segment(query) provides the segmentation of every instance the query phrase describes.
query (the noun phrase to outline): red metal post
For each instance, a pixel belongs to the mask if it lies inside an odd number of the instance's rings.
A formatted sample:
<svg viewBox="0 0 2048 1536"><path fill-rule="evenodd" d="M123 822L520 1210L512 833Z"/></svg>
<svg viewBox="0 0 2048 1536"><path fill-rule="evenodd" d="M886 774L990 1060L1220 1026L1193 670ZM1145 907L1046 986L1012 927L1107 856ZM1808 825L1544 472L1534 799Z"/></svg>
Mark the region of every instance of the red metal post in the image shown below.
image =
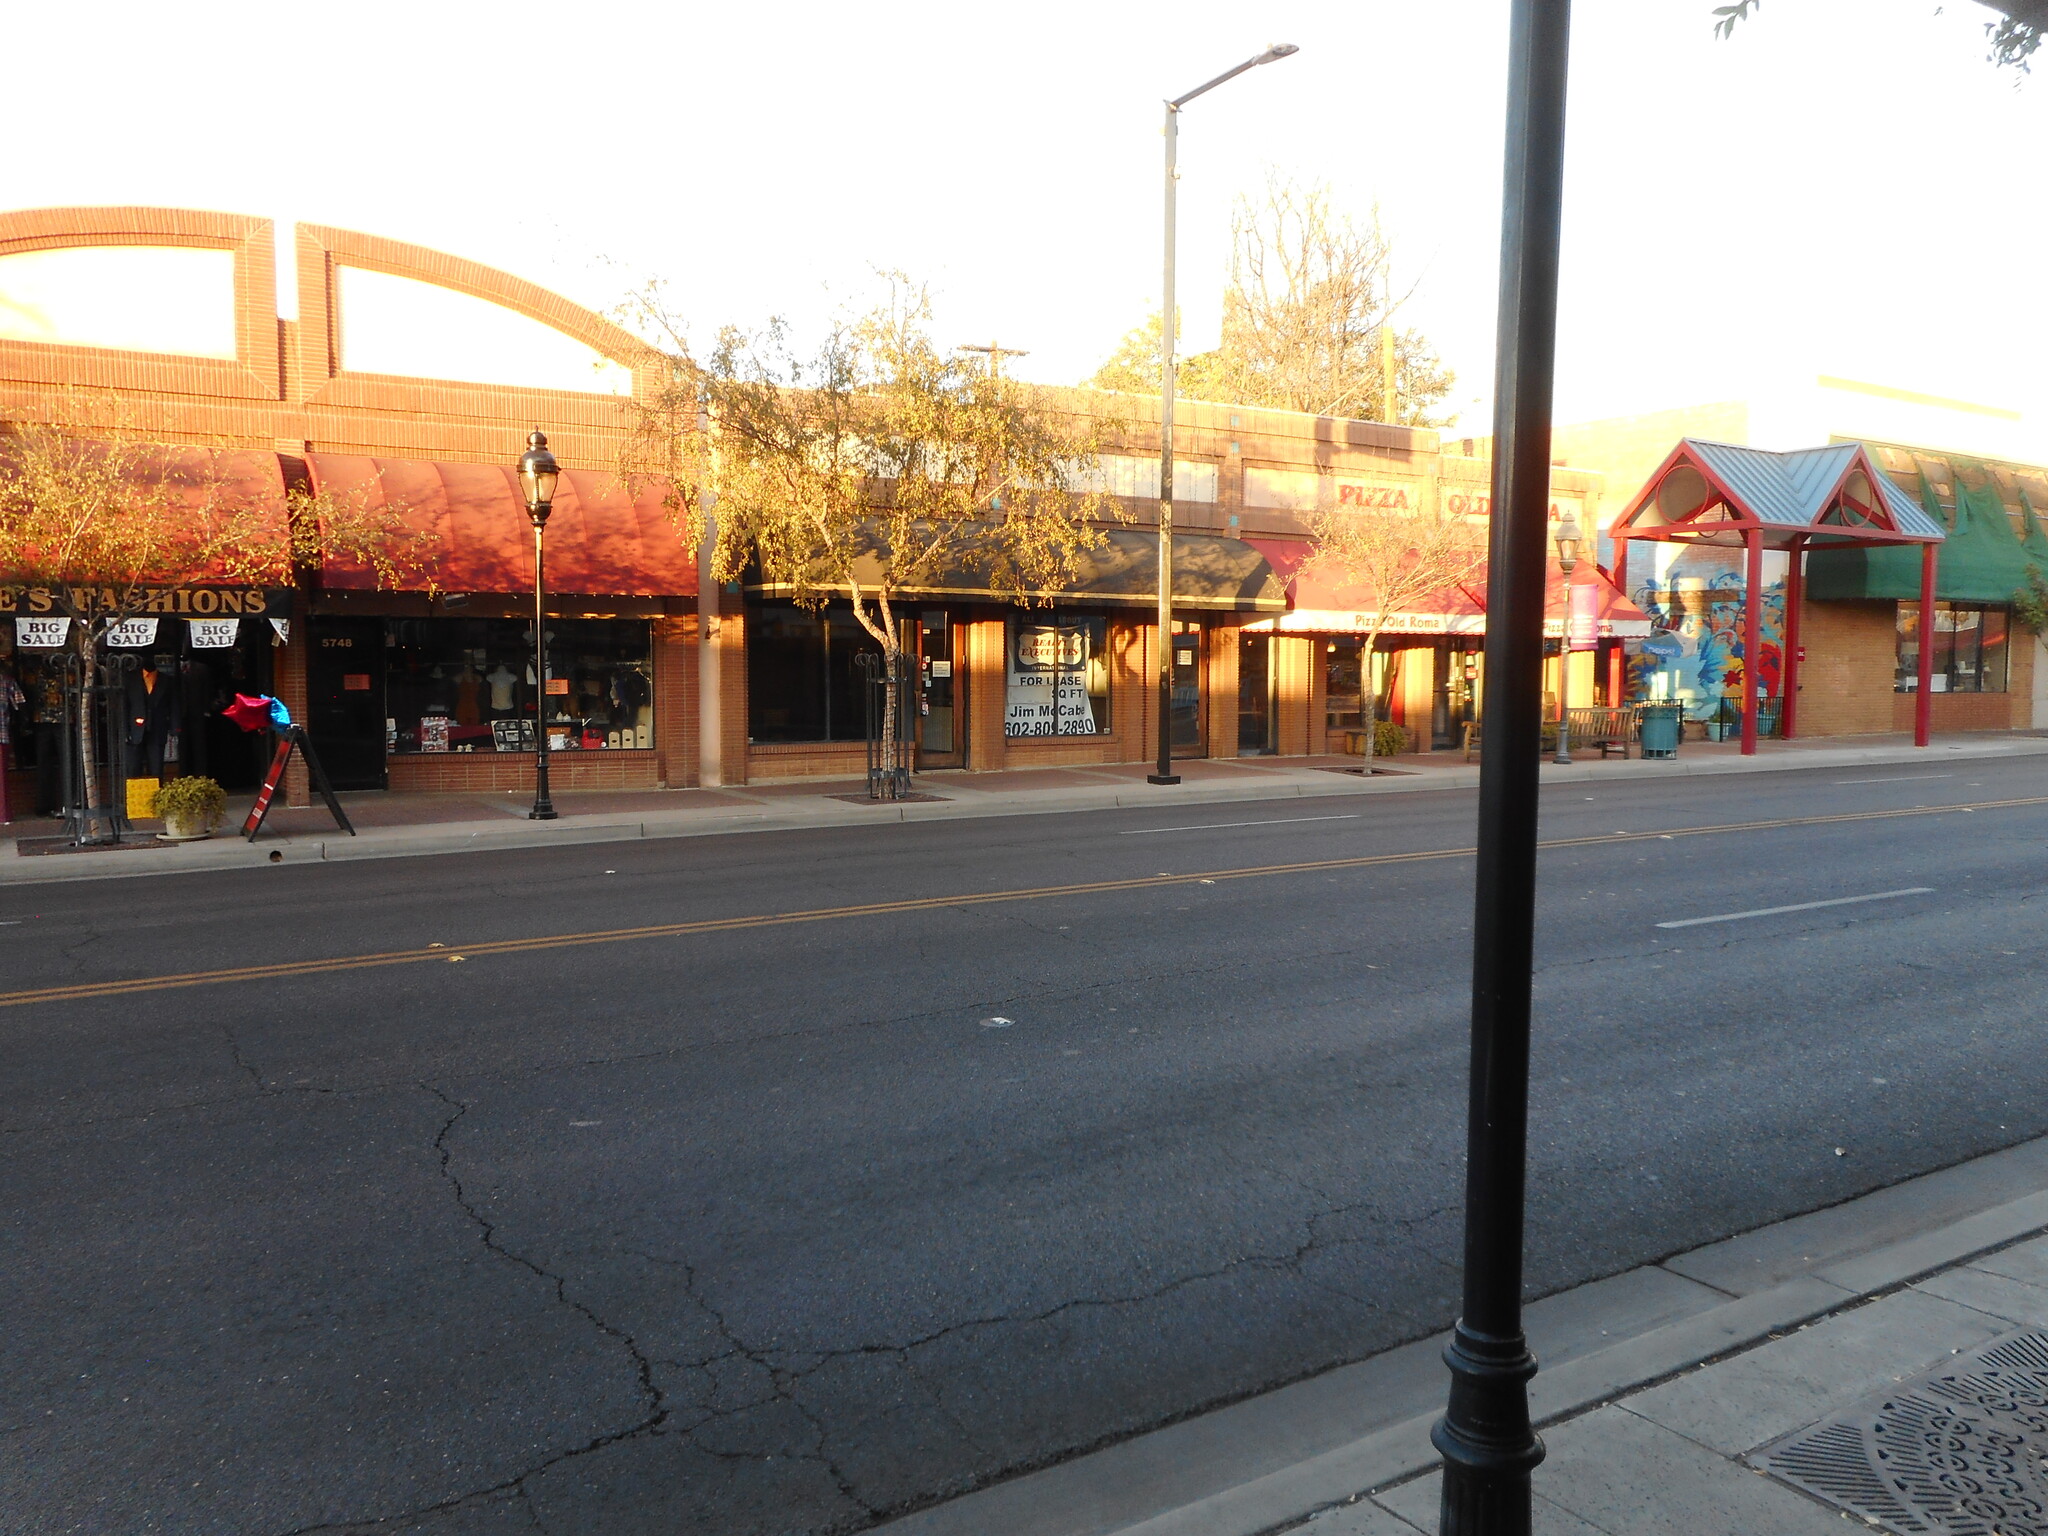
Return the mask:
<svg viewBox="0 0 2048 1536"><path fill-rule="evenodd" d="M1626 668L1623 643L1617 639L1612 642L1609 656L1608 707L1618 707L1625 704ZM1627 598L1627 573L1629 541L1622 535L1618 525L1613 532L1613 566L1609 577L1623 598Z"/></svg>
<svg viewBox="0 0 2048 1536"><path fill-rule="evenodd" d="M1938 545L1930 542L1923 546L1915 706L1915 747L1928 747L1930 740L1936 581Z"/></svg>
<svg viewBox="0 0 2048 1536"><path fill-rule="evenodd" d="M1759 692L1761 618L1762 556L1763 550L1761 528L1752 528L1744 534L1747 555L1745 579L1743 630L1743 695L1741 737L1741 755L1755 755L1757 748L1757 716Z"/></svg>
<svg viewBox="0 0 2048 1536"><path fill-rule="evenodd" d="M1799 682L1801 621L1804 595L1803 544L1795 544L1788 549L1788 566L1786 578L1786 612L1781 673L1781 735L1786 741L1795 737Z"/></svg>

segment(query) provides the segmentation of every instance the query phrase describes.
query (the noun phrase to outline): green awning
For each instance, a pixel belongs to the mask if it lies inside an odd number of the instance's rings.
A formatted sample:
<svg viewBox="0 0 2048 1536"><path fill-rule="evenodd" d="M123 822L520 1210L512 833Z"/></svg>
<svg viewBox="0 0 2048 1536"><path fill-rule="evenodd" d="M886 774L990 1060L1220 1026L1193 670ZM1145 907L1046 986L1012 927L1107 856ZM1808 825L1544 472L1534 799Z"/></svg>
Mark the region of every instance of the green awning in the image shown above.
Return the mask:
<svg viewBox="0 0 2048 1536"><path fill-rule="evenodd" d="M1937 555L1936 596L1944 601L2004 604L2027 585L2027 566L2034 563L2048 573L2048 539L2030 513L2027 540L2017 535L1989 474L1977 490L1966 487L1959 471L1955 478L1957 501L1954 521ZM1921 595L1921 546L1814 549L1807 562L1807 596L1821 600L1872 599L1916 601ZM1946 522L1924 475L1921 486L1922 502L1931 516Z"/></svg>

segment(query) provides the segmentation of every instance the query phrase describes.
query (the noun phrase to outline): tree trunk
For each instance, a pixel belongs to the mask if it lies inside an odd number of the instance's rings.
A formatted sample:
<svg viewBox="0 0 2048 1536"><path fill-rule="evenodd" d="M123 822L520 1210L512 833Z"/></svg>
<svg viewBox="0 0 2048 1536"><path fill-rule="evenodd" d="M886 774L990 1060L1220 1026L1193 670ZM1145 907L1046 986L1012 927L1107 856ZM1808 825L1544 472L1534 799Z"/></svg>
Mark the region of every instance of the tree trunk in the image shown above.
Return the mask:
<svg viewBox="0 0 2048 1536"><path fill-rule="evenodd" d="M854 585L850 590L856 618L882 649L884 665L883 682L883 708L880 749L891 797L908 787L908 764L897 740L902 694L907 688L907 678L902 675L902 649L885 587L874 596L879 618L871 620L858 586Z"/></svg>
<svg viewBox="0 0 2048 1536"><path fill-rule="evenodd" d="M94 639L90 619L74 618L73 627L78 636L79 666L78 733L77 745L82 803L78 808L80 815L76 830L82 834L89 832L91 822L86 813L100 802L98 766L94 749ZM67 783L65 790L69 795L71 786Z"/></svg>
<svg viewBox="0 0 2048 1536"><path fill-rule="evenodd" d="M1363 645L1361 656L1361 713L1364 730L1364 754L1366 775L1371 776L1376 755L1376 738L1378 690L1373 674L1379 634L1376 630L1369 633Z"/></svg>

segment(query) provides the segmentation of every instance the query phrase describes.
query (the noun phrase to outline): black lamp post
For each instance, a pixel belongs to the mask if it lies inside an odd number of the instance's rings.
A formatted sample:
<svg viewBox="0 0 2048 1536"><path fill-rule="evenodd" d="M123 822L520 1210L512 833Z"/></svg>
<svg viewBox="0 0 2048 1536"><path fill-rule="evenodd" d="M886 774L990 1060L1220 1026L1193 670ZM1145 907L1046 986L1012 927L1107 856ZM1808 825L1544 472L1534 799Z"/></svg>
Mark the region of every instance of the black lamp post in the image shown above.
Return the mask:
<svg viewBox="0 0 2048 1536"><path fill-rule="evenodd" d="M1531 1474L1544 1452L1532 1426L1527 1385L1537 1369L1523 1330L1522 1291L1532 976L1552 405L1570 0L1512 0L1483 713L1485 728L1479 793L1462 1310L1446 1355L1452 1378L1447 1406L1431 1437L1445 1460L1439 1536L1530 1536Z"/></svg>
<svg viewBox="0 0 2048 1536"><path fill-rule="evenodd" d="M1582 540L1576 512L1567 508L1560 516L1554 534L1559 567L1564 579L1564 611L1559 653L1558 729L1554 763L1570 765L1568 698L1569 663L1572 649L1572 608L1570 579L1577 563Z"/></svg>
<svg viewBox="0 0 2048 1536"><path fill-rule="evenodd" d="M536 715L536 794L528 819L543 820L558 819L550 796L547 718L548 672L545 621L543 538L560 469L548 448L546 436L537 428L529 435L527 451L519 459L518 472L533 532L534 544L534 641L537 688Z"/></svg>

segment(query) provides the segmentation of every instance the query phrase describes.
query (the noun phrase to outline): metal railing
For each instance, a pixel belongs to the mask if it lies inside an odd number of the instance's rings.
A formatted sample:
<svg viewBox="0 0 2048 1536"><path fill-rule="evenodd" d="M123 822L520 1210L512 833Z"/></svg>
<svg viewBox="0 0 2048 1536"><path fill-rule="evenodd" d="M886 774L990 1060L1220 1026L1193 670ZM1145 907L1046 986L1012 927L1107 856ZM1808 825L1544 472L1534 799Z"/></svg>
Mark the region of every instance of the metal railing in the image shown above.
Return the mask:
<svg viewBox="0 0 2048 1536"><path fill-rule="evenodd" d="M911 772L915 707L914 673L910 657L902 654L890 659L872 652L862 652L856 658L865 678L867 794L872 800L898 800L912 794Z"/></svg>

